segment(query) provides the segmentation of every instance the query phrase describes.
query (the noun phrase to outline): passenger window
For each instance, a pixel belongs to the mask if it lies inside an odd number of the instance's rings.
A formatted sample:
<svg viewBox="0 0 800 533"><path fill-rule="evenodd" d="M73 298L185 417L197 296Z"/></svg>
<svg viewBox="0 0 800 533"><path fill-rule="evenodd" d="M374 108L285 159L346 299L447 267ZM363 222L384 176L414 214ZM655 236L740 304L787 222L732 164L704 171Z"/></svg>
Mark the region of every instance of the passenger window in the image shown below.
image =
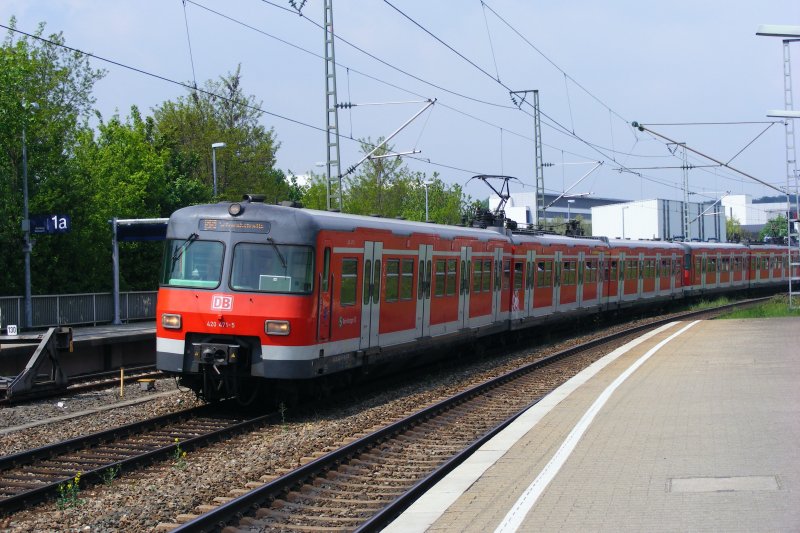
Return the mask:
<svg viewBox="0 0 800 533"><path fill-rule="evenodd" d="M381 260L376 260L374 267L374 274L373 276L374 282L372 298L373 304L377 304L379 302L381 290L381 280L382 276L381 267Z"/></svg>
<svg viewBox="0 0 800 533"><path fill-rule="evenodd" d="M371 270L372 264L371 260L366 260L364 267L363 287L362 296L363 304L365 305L369 303L370 299L370 294Z"/></svg>
<svg viewBox="0 0 800 533"><path fill-rule="evenodd" d="M330 263L331 249L327 246L324 251L323 267L321 289L322 292L328 292L330 273Z"/></svg>
<svg viewBox="0 0 800 533"><path fill-rule="evenodd" d="M340 302L342 306L352 306L356 304L357 282L357 270L358 260L354 258L343 259L342 266L342 274L340 296Z"/></svg>
<svg viewBox="0 0 800 533"><path fill-rule="evenodd" d="M483 272L481 290L484 292L489 292L491 289L492 262L491 260L490 260L484 260L483 263Z"/></svg>
<svg viewBox="0 0 800 533"><path fill-rule="evenodd" d="M400 278L399 265L399 260L393 259L386 260L386 278L385 301L388 302L394 302L398 300L399 296L399 282Z"/></svg>
<svg viewBox="0 0 800 533"><path fill-rule="evenodd" d="M474 263L473 273L472 288L472 293L477 293L481 292L481 287L482 281L481 281L483 269L482 266L483 262L477 259Z"/></svg>
<svg viewBox="0 0 800 533"><path fill-rule="evenodd" d="M456 291L457 269L457 260L451 259L447 261L446 284L445 291L447 296L455 295Z"/></svg>
<svg viewBox="0 0 800 533"><path fill-rule="evenodd" d="M414 263L414 259L402 259L402 270L400 280L399 300L411 300L413 295L413 283L414 275L413 271Z"/></svg>
<svg viewBox="0 0 800 533"><path fill-rule="evenodd" d="M514 290L522 288L523 284L523 264L525 263L519 262L514 262L514 281L513 286Z"/></svg>
<svg viewBox="0 0 800 533"><path fill-rule="evenodd" d="M444 296L445 292L445 260L436 260L435 265L435 281L434 296L439 297Z"/></svg>

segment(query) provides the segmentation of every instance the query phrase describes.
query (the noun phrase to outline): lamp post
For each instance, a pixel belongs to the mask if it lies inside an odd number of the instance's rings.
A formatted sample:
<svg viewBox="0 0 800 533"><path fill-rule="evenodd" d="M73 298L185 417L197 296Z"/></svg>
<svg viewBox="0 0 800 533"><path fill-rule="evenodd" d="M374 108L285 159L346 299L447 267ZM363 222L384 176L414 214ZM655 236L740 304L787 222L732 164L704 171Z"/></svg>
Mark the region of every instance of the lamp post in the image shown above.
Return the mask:
<svg viewBox="0 0 800 533"><path fill-rule="evenodd" d="M213 180L213 196L216 200L217 194L217 184L216 161L216 149L226 147L226 143L222 142L217 142L211 144L212 150L212 158Z"/></svg>
<svg viewBox="0 0 800 533"><path fill-rule="evenodd" d="M624 206L621 208L622 212L622 239L625 239L625 210L629 208L629 206Z"/></svg>
<svg viewBox="0 0 800 533"><path fill-rule="evenodd" d="M32 308L30 259L33 243L30 237L29 202L28 191L27 168L26 127L28 116L27 111L30 109L35 111L39 108L38 104L34 102L27 103L23 102L22 105L25 112L23 117L22 130L22 160L23 182L23 215L22 226L24 241L23 245L24 261L24 286L25 293L24 304L25 326L28 329L32 328Z"/></svg>
<svg viewBox="0 0 800 533"><path fill-rule="evenodd" d="M425 221L427 222L429 219L429 206L428 187L433 183L429 181L423 181L422 183L425 189Z"/></svg>
<svg viewBox="0 0 800 533"><path fill-rule="evenodd" d="M800 26L772 25L760 25L755 35L783 38L784 82L784 110L769 111L767 116L784 118L786 145L786 169L787 237L790 272L789 279L789 308L795 308L799 307L797 292L793 288L793 283L797 278L791 275L796 263L791 260L792 254L792 242L794 225L791 216L792 181L794 181L794 190L796 206L796 217L800 218L800 200L798 196L800 189L797 172L794 127L794 119L800 118L800 112L793 109L790 50L790 44L800 42Z"/></svg>

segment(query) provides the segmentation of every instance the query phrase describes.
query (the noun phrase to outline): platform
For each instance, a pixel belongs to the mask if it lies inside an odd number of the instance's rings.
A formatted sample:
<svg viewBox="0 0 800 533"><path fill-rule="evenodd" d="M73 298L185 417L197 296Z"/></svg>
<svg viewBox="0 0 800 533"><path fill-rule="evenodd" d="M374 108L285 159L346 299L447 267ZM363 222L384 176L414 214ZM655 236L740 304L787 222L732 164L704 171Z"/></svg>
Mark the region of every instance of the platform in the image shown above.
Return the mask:
<svg viewBox="0 0 800 533"><path fill-rule="evenodd" d="M73 353L61 355L61 364L65 373L69 376L114 369L124 366L155 365L155 322L148 321L116 325L73 327ZM0 375L14 375L22 369L35 348L35 345L22 345L0 344Z"/></svg>
<svg viewBox="0 0 800 533"><path fill-rule="evenodd" d="M724 320L674 323L609 354L538 403L434 487L384 531L505 531L800 531L800 318L778 319Z"/></svg>

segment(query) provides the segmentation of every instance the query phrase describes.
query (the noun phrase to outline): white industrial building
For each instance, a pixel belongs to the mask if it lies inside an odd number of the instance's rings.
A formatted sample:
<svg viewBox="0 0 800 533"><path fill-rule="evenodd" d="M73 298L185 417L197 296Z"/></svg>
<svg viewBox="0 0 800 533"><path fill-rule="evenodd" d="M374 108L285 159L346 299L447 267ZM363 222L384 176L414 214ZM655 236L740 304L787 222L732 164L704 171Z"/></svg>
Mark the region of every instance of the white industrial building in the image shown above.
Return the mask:
<svg viewBox="0 0 800 533"><path fill-rule="evenodd" d="M613 238L675 240L684 239L683 218L683 202L678 200L664 200L658 199L626 202L621 200L586 197L574 197L545 194L545 202L547 206L545 226L558 219L578 218L591 223L592 235ZM718 202L689 203L690 234L686 240L726 242L726 222L730 217L738 220L746 236L754 238L767 221L780 215L786 217L786 201L776 202L753 201L751 195L725 195ZM511 194L504 208L506 217L517 222L519 226L537 225L536 194L532 192ZM489 210L496 210L501 198L493 194L489 199ZM796 218L794 203L791 212L791 218Z"/></svg>
<svg viewBox="0 0 800 533"><path fill-rule="evenodd" d="M592 207L592 235L597 236L605 236L614 238L658 240L692 240L726 242L726 218L722 209L710 203L704 204L688 203L689 221L689 235L684 237L684 202L673 200L659 200L655 199Z"/></svg>
<svg viewBox="0 0 800 533"><path fill-rule="evenodd" d="M583 196L556 195L547 193L544 198L546 207L545 224L559 219L564 220L571 218L573 219L579 216L584 221L591 222L593 207L601 205L620 203L622 200L598 198ZM504 211L507 218L515 221L521 228L530 225L537 225L536 192L524 192L511 195L505 204ZM497 208L501 201L499 197L492 194L489 198L489 208L492 212Z"/></svg>

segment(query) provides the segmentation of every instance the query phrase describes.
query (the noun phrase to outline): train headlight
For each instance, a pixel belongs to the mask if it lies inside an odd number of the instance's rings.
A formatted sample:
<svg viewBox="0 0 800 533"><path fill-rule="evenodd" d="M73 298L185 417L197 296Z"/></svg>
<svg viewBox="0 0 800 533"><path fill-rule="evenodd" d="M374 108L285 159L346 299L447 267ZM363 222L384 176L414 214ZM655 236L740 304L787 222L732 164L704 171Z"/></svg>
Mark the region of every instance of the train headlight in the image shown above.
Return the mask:
<svg viewBox="0 0 800 533"><path fill-rule="evenodd" d="M268 320L265 323L265 333L268 335L273 335L286 336L290 334L290 324L288 321Z"/></svg>
<svg viewBox="0 0 800 533"><path fill-rule="evenodd" d="M242 205L239 203L233 203L229 206L228 210L230 215L233 216L238 216L242 213L244 209Z"/></svg>
<svg viewBox="0 0 800 533"><path fill-rule="evenodd" d="M167 329L180 329L182 324L181 315L177 314L162 314L162 326Z"/></svg>

